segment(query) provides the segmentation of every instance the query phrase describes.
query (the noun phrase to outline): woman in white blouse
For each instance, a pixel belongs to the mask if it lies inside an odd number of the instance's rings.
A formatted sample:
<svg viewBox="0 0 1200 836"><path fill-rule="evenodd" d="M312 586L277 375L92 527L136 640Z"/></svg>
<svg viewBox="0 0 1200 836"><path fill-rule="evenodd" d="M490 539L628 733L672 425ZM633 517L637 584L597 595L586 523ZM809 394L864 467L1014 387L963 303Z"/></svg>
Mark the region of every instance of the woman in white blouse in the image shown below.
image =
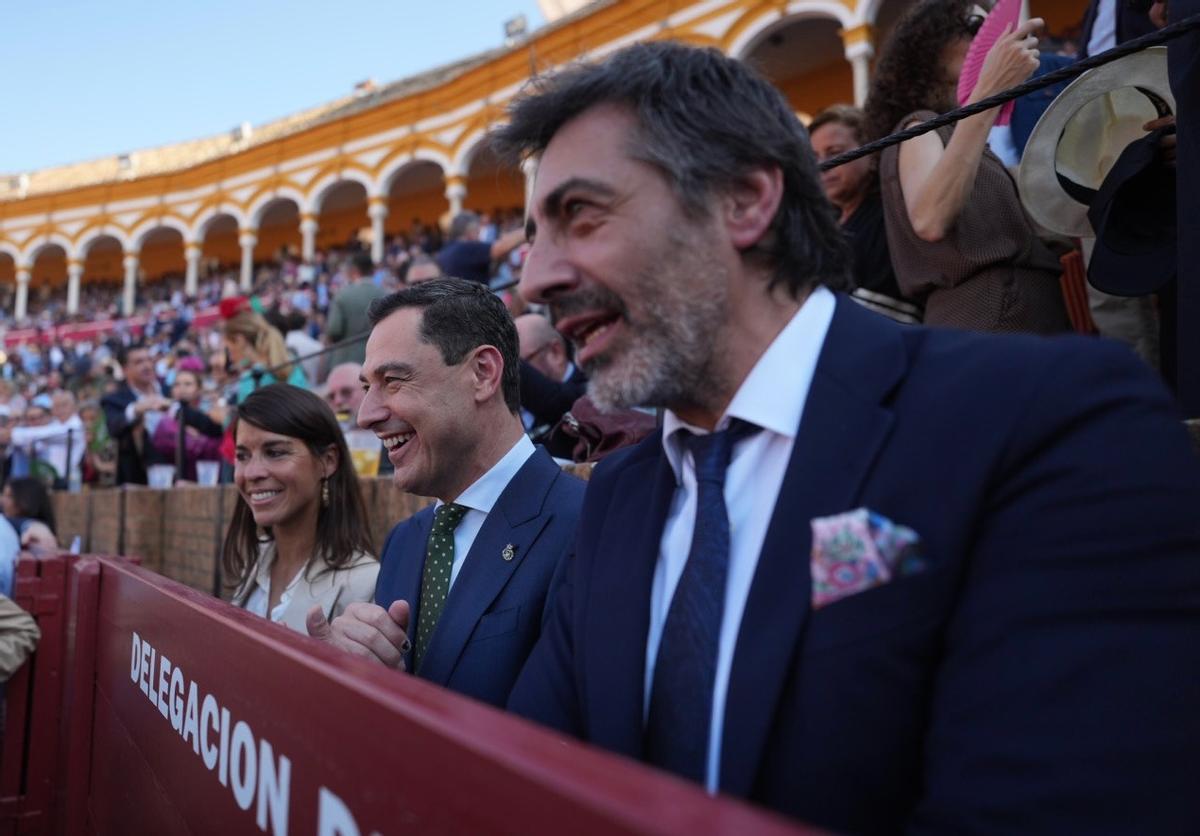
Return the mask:
<svg viewBox="0 0 1200 836"><path fill-rule="evenodd" d="M372 601L379 564L370 541L364 501L344 438L331 408L313 392L286 384L275 384L256 390L238 405L233 430L236 445L234 481L240 496L225 539L224 569L235 590L234 604L304 634L307 613L318 605L329 620L342 613L351 602Z"/></svg>

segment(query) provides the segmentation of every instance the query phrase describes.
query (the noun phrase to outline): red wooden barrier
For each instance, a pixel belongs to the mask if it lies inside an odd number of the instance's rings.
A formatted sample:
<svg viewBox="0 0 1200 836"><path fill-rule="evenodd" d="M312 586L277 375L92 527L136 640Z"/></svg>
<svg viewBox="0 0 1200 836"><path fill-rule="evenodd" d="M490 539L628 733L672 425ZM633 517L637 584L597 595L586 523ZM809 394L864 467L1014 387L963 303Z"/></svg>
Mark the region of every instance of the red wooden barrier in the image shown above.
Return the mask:
<svg viewBox="0 0 1200 836"><path fill-rule="evenodd" d="M607 834L611 833L776 834L806 832L735 800L708 797L696 788L623 759L568 740L417 679L345 655L137 567L102 557L94 632L86 633L88 589L95 589L94 573L82 565L73 576L73 597L80 608L70 661L72 678L88 680L88 635L96 637L91 733L84 736L86 689L76 682L67 699L71 746L66 775L67 833L138 834L261 832L353 835L375 833ZM76 745L82 737L90 741L90 752Z"/></svg>
<svg viewBox="0 0 1200 836"><path fill-rule="evenodd" d="M35 558L23 555L17 566L13 597L16 603L36 618L41 632L37 651L6 685L4 746L0 758L0 834L49 834L51 810L58 755L67 605L65 599L66 560L62 557Z"/></svg>

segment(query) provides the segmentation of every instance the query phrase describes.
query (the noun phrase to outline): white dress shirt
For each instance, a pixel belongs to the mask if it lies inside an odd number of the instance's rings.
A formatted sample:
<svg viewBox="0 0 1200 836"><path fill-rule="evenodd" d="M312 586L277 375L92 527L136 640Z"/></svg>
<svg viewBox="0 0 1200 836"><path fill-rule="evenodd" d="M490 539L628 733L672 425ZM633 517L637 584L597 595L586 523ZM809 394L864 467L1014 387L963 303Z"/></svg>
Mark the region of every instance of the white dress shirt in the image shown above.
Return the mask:
<svg viewBox="0 0 1200 836"><path fill-rule="evenodd" d="M1117 0L1099 0L1090 38L1086 46L1088 56L1093 56L1110 49L1116 46L1116 6Z"/></svg>
<svg viewBox="0 0 1200 836"><path fill-rule="evenodd" d="M452 502L468 509L454 532L455 555L451 571L450 583L452 587L471 548L488 515L511 480L534 453L536 448L527 436L522 435L509 451L488 471L456 498ZM445 504L439 500L434 508Z"/></svg>
<svg viewBox="0 0 1200 836"><path fill-rule="evenodd" d="M735 444L724 487L731 536L724 608L719 634L705 787L712 793L718 790L724 713L735 644L757 563L787 467L816 366L835 308L835 296L822 286L813 291L797 313L765 351L737 391L716 427L724 430L735 417L762 427L761 431ZM688 425L671 411L664 413L663 444L677 484L666 520L653 579L645 674L644 711L648 715L656 659L669 607L689 554L696 515L697 491L694 463L679 434L680 429L703 435L708 431Z"/></svg>

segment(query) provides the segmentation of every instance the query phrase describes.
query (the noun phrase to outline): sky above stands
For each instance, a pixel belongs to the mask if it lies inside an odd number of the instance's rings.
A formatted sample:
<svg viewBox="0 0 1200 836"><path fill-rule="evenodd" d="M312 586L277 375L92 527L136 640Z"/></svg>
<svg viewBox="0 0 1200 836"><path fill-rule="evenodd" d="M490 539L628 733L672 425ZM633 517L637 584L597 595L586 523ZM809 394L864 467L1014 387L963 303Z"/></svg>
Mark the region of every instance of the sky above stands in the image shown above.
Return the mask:
<svg viewBox="0 0 1200 836"><path fill-rule="evenodd" d="M305 0L110 0L101 4L92 0L0 0L0 28L5 31L0 56L0 173L11 174L222 133L246 121L256 125L347 95L356 83L372 77L382 85L503 44L503 22L524 13L531 31L544 24L535 0L340 0L336 3Z"/></svg>

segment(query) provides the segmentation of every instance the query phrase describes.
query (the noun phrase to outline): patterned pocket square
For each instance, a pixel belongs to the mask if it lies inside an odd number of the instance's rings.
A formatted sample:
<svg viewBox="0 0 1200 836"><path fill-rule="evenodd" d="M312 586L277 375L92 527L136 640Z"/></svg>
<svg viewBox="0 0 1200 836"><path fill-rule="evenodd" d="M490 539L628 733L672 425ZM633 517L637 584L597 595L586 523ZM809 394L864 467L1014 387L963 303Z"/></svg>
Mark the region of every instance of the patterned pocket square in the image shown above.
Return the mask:
<svg viewBox="0 0 1200 836"><path fill-rule="evenodd" d="M813 542L811 558L812 606L817 609L852 595L889 582L894 578L919 573L928 567L921 551L921 540L915 532L865 508L826 517L811 520Z"/></svg>

